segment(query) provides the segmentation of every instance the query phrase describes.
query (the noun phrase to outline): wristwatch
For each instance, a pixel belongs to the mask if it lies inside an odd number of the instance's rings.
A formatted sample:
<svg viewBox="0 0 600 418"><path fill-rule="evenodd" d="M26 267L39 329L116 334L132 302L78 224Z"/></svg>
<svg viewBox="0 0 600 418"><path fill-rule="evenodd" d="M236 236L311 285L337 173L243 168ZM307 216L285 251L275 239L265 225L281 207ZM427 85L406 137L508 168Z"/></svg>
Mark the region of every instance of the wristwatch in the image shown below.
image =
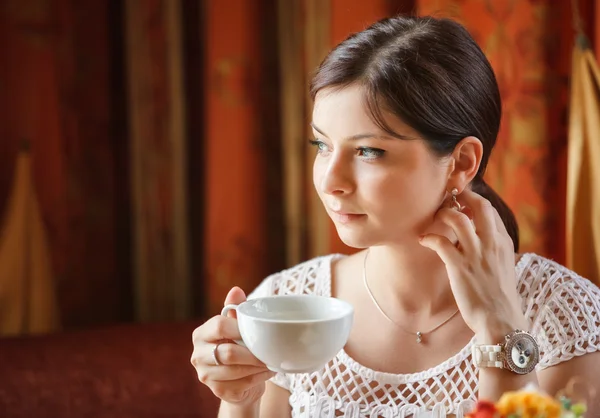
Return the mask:
<svg viewBox="0 0 600 418"><path fill-rule="evenodd" d="M488 367L507 369L517 374L523 375L532 372L535 368L539 361L539 347L534 337L527 332L518 329L506 335L504 342L496 345L472 345L472 359L475 366L479 368L490 368Z"/></svg>

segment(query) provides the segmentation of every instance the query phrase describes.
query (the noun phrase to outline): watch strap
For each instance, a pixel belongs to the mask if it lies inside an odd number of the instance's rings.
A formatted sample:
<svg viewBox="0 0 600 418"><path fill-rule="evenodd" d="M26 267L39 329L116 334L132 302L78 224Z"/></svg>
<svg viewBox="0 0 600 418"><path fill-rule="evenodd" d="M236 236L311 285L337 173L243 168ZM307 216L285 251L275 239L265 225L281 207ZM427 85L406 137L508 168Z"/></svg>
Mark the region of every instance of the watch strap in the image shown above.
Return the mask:
<svg viewBox="0 0 600 418"><path fill-rule="evenodd" d="M500 345L472 345L472 359L475 366L479 368L505 368L501 357L502 350L504 348Z"/></svg>

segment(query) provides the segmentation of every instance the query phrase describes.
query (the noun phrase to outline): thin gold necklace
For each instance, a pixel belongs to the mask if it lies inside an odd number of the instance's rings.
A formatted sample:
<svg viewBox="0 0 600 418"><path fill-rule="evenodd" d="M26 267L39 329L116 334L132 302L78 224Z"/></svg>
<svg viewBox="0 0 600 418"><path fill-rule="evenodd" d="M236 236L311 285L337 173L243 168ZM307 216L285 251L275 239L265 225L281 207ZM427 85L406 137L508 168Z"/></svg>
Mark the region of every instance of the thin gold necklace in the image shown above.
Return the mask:
<svg viewBox="0 0 600 418"><path fill-rule="evenodd" d="M460 310L458 309L449 317L441 323L428 331L424 332L419 331L415 332L407 330L393 320L386 314L378 303L373 294L368 284L367 278L366 267L367 258L369 253L369 249L367 249L364 259L363 268L363 281L366 289L372 301L379 311L386 319L406 333L416 336L416 343L422 343L424 336L431 333L435 331L448 322L458 314Z"/></svg>

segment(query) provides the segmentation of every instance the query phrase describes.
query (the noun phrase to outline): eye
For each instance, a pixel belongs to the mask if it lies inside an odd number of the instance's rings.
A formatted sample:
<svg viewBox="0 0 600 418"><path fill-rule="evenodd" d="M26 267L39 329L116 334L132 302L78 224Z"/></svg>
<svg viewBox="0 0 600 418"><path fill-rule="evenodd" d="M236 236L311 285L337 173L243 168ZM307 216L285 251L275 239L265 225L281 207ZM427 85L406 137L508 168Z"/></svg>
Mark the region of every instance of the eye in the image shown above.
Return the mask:
<svg viewBox="0 0 600 418"><path fill-rule="evenodd" d="M363 157L367 159L376 159L381 157L384 155L385 151L380 149L367 147L359 147L358 146L357 151L358 156Z"/></svg>
<svg viewBox="0 0 600 418"><path fill-rule="evenodd" d="M317 148L317 153L320 154L324 152L328 151L328 145L323 142L319 140L309 140L309 143L313 146Z"/></svg>

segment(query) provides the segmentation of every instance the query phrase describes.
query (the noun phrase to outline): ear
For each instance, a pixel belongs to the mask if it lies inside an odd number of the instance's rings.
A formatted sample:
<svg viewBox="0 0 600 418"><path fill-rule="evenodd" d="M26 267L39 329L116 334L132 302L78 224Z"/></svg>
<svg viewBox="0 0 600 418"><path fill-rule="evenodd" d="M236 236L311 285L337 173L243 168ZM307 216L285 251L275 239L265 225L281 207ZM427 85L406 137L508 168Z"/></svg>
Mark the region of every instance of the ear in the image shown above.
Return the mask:
<svg viewBox="0 0 600 418"><path fill-rule="evenodd" d="M471 136L462 139L457 145L451 155L451 165L452 169L448 178L448 183L462 191L469 185L477 173L482 160L483 152L483 144L478 138Z"/></svg>

